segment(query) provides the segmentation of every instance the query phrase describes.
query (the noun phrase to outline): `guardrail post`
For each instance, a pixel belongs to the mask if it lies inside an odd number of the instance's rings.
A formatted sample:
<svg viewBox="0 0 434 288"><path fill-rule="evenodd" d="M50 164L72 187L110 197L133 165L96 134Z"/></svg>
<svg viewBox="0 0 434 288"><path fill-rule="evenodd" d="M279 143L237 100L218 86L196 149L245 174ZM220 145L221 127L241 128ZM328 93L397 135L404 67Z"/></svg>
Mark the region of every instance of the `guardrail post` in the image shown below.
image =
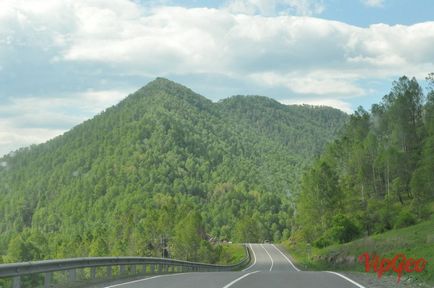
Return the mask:
<svg viewBox="0 0 434 288"><path fill-rule="evenodd" d="M161 273L162 271L162 264L158 264L158 273Z"/></svg>
<svg viewBox="0 0 434 288"><path fill-rule="evenodd" d="M120 274L123 275L125 274L125 265L120 265Z"/></svg>
<svg viewBox="0 0 434 288"><path fill-rule="evenodd" d="M112 278L112 267L111 266L107 266L107 278Z"/></svg>
<svg viewBox="0 0 434 288"><path fill-rule="evenodd" d="M155 264L150 264L150 272L152 275L155 271Z"/></svg>
<svg viewBox="0 0 434 288"><path fill-rule="evenodd" d="M96 278L96 267L91 267L90 274L90 276L92 280Z"/></svg>
<svg viewBox="0 0 434 288"><path fill-rule="evenodd" d="M76 279L76 269L72 269L70 270L69 271L69 280L71 281L75 281Z"/></svg>
<svg viewBox="0 0 434 288"><path fill-rule="evenodd" d="M142 268L143 266L142 270L143 274L146 274L147 272L147 266L148 265L144 264L143 264Z"/></svg>
<svg viewBox="0 0 434 288"><path fill-rule="evenodd" d="M136 272L136 265L132 265L131 268L132 275L133 273L135 276Z"/></svg>
<svg viewBox="0 0 434 288"><path fill-rule="evenodd" d="M49 288L50 286L51 279L52 273L53 272L46 272L44 276L44 288Z"/></svg>
<svg viewBox="0 0 434 288"><path fill-rule="evenodd" d="M13 288L20 288L21 286L20 276L17 276L13 277Z"/></svg>

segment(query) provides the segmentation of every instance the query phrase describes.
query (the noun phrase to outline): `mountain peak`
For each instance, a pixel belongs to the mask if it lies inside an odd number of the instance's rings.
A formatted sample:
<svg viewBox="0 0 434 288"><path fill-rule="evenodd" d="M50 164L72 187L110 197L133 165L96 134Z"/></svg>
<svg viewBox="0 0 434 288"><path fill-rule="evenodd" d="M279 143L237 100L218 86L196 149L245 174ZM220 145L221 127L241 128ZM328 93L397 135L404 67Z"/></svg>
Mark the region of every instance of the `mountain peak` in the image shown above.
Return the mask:
<svg viewBox="0 0 434 288"><path fill-rule="evenodd" d="M194 105L202 108L212 103L212 101L199 94L196 93L189 88L176 82L170 80L162 77L158 77L153 80L140 89L135 93L139 97L162 97L164 94L164 97L175 97L178 99L182 99Z"/></svg>
<svg viewBox="0 0 434 288"><path fill-rule="evenodd" d="M153 80L140 89L154 89L163 90L167 92L173 92L177 90L182 91L189 93L193 93L196 94L189 88L183 85L163 77L158 77Z"/></svg>
<svg viewBox="0 0 434 288"><path fill-rule="evenodd" d="M163 77L156 77L155 79L149 82L146 86L151 85L157 85L155 84L162 85L179 85L183 86L180 84Z"/></svg>

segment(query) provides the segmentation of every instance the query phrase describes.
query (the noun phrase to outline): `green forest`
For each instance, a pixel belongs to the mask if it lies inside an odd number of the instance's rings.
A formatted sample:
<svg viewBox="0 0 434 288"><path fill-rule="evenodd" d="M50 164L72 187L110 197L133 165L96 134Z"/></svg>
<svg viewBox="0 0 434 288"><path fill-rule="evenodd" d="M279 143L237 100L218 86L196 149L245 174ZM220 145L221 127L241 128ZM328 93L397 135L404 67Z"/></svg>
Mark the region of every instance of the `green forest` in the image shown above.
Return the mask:
<svg viewBox="0 0 434 288"><path fill-rule="evenodd" d="M157 78L120 102L62 135L43 144L30 146L0 157L0 262L12 262L69 257L117 255L160 256L162 247L167 245L170 257L188 260L217 262L223 249L206 241L210 237L231 241L278 241L289 238L301 217L293 217L296 210L310 218L307 207L303 208L302 194L315 179L309 176L301 182L302 175L323 152L327 144L336 138L346 123L350 121L345 137L358 137L336 142L345 144L345 159L332 156L339 148L334 143L320 159L328 164L326 173L334 175L330 188L339 188L348 198L341 213L349 213L350 205L384 205L384 157L399 157L388 160L388 185L392 207L401 199L407 209L419 208L418 217L423 217L423 206L417 206L426 196L418 185L417 177L427 177L431 163L428 138L433 128L422 123L425 118L417 118L417 126L417 138L406 134L405 147L411 154L401 150L395 124L389 107L378 105L378 115L387 127L381 130L381 136L371 128L371 116L364 112L350 116L334 108L306 106L287 106L269 98L257 96L235 96L215 103L183 86L162 78ZM375 162L375 187L369 181L372 174L357 174L359 178L345 178L349 172L345 163L357 161L357 156L367 167ZM375 160L365 153L366 149L353 144L360 140L365 145L375 145ZM400 157L406 157L408 171L400 172L396 163ZM383 138L385 134L393 136L385 150ZM355 192L361 185L365 185L362 199ZM324 231L311 225L317 238ZM353 125L361 129L351 135ZM371 228L372 232L380 230L377 226ZM421 153L429 157L422 161ZM324 216L332 215L332 208Z"/></svg>
<svg viewBox="0 0 434 288"><path fill-rule="evenodd" d="M296 216L292 238L296 241L305 241L321 248L332 244L348 242L359 237L380 233L396 228L400 228L412 225L429 218L432 212L430 206L434 199L434 73L427 77L428 91L425 97L424 90L416 80L403 76L393 83L390 93L384 96L380 104L373 104L369 112L360 107L351 115L349 120L340 133L338 138L328 145L324 152L304 174L301 181L300 192L296 198Z"/></svg>

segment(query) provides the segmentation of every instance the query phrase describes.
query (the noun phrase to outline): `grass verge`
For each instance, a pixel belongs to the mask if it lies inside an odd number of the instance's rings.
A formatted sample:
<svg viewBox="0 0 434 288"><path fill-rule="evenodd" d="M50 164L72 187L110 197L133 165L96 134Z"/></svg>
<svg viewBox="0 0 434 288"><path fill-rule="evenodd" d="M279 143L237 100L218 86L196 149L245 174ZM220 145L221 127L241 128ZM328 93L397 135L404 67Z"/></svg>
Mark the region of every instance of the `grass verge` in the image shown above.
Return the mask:
<svg viewBox="0 0 434 288"><path fill-rule="evenodd" d="M243 245L241 244L221 244L222 249L220 255L219 260L216 264L223 264L225 265L236 264L243 260L246 255L245 254L245 250Z"/></svg>
<svg viewBox="0 0 434 288"><path fill-rule="evenodd" d="M351 271L364 271L364 264L357 261L359 256L367 251L370 255L374 254L391 259L397 254L401 253L405 254L407 258L424 258L428 263L422 273L408 273L404 272L404 276L413 278L414 280L434 284L434 219L408 227L389 231L382 234L375 235L356 240L348 243L330 246L322 249L311 247L305 243L292 243L289 241L282 243L294 259L300 268L311 270L328 270Z"/></svg>

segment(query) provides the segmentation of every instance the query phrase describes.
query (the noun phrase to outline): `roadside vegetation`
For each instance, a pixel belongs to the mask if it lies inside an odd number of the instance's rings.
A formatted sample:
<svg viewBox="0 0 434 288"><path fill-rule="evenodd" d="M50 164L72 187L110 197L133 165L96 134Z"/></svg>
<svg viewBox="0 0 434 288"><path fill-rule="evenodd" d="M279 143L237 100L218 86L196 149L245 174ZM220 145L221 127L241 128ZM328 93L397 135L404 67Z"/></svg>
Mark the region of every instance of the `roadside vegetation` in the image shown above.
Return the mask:
<svg viewBox="0 0 434 288"><path fill-rule="evenodd" d="M241 244L221 244L221 252L219 260L218 259L217 264L223 264L227 265L236 264L240 262L247 256L245 252L246 252L244 246Z"/></svg>
<svg viewBox="0 0 434 288"><path fill-rule="evenodd" d="M422 281L434 281L434 201L434 72L427 77L428 86L425 92L415 78L402 77L395 81L390 92L384 96L382 102L374 105L367 111L360 107L350 118L338 138L328 145L324 151L302 177L300 193L296 197L296 212L293 221L291 237L284 244L299 263L306 268L318 270L351 270L362 271L365 266L357 261L358 256L365 252L392 259L397 253L403 253L409 258L425 258L428 262L424 273L413 273L409 276Z"/></svg>
<svg viewBox="0 0 434 288"><path fill-rule="evenodd" d="M304 241L320 249L335 244L342 244L359 238L413 225L428 219L432 213L428 204L434 200L434 74L430 74L427 78L429 85L427 96L415 78L410 79L405 76L394 82L390 93L384 96L381 103L373 105L370 112L360 107L350 118L339 137L331 143L302 178L300 193L297 198L296 213L291 238L297 242Z"/></svg>
<svg viewBox="0 0 434 288"><path fill-rule="evenodd" d="M371 255L378 255L382 258L387 258L392 259L396 254L401 253L405 254L407 258L413 258L415 259L424 258L428 263L422 273L404 273L403 277L410 277L418 281L423 281L434 285L434 218L409 227L384 232L385 233L364 237L345 244L336 244L323 248L313 247L305 242L295 242L288 240L283 242L283 246L287 249L299 267L308 270L324 270L355 271L364 272L365 267L364 262L360 263L357 258L367 251ZM395 272L387 274L396 276Z"/></svg>

